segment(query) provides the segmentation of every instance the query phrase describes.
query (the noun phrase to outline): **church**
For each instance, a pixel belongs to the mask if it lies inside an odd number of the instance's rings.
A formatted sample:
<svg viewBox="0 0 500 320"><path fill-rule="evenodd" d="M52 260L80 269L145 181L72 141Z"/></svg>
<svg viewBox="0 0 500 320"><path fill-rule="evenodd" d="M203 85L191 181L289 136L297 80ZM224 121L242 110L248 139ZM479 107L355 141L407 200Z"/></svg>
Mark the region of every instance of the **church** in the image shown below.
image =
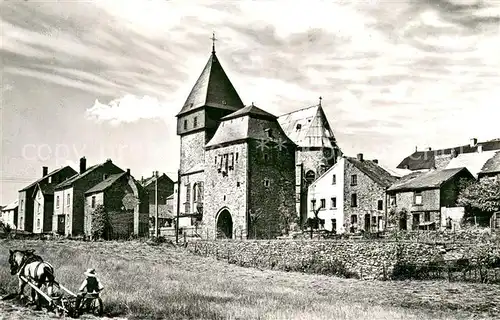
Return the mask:
<svg viewBox="0 0 500 320"><path fill-rule="evenodd" d="M225 238L271 239L286 233L293 224L303 225L307 216L307 186L334 164L342 154L321 105L321 97L318 104L277 117L253 104L244 105L217 57L214 44L210 57L177 116L177 134L180 138L180 157L179 180L174 195L174 211L179 208L179 228L196 228L196 232L200 237L208 239Z"/></svg>

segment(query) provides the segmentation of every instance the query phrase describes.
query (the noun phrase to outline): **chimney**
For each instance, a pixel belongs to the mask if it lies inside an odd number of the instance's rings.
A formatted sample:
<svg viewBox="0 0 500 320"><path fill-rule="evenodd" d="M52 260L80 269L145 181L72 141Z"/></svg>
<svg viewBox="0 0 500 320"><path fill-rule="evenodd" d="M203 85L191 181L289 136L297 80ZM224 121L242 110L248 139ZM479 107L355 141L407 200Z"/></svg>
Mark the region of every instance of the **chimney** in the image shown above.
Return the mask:
<svg viewBox="0 0 500 320"><path fill-rule="evenodd" d="M360 153L358 155L357 153L357 158L359 161L363 161L363 155L364 154Z"/></svg>
<svg viewBox="0 0 500 320"><path fill-rule="evenodd" d="M86 171L86 158L84 157L83 156L80 160L80 174L81 174Z"/></svg>
<svg viewBox="0 0 500 320"><path fill-rule="evenodd" d="M470 141L470 147L475 147L477 143L477 138L471 138Z"/></svg>
<svg viewBox="0 0 500 320"><path fill-rule="evenodd" d="M159 172L157 171L155 171L155 176L158 177L159 176Z"/></svg>
<svg viewBox="0 0 500 320"><path fill-rule="evenodd" d="M112 161L109 157L106 161L106 163L112 163Z"/></svg>
<svg viewBox="0 0 500 320"><path fill-rule="evenodd" d="M42 169L42 177L45 177L48 173L48 168L47 166L43 166Z"/></svg>
<svg viewBox="0 0 500 320"><path fill-rule="evenodd" d="M153 171L152 174L153 177L155 177L155 171Z"/></svg>
<svg viewBox="0 0 500 320"><path fill-rule="evenodd" d="M378 164L378 159L373 159L372 161L373 163Z"/></svg>
<svg viewBox="0 0 500 320"><path fill-rule="evenodd" d="M131 176L130 175L130 169L128 168L126 169L127 175Z"/></svg>
<svg viewBox="0 0 500 320"><path fill-rule="evenodd" d="M477 151L478 153L482 153L483 151L483 146L484 145L481 144L477 145Z"/></svg>
<svg viewBox="0 0 500 320"><path fill-rule="evenodd" d="M418 146L415 146L415 152L419 151L418 150Z"/></svg>
<svg viewBox="0 0 500 320"><path fill-rule="evenodd" d="M451 151L451 157L454 158L457 156L456 151L457 150L453 149Z"/></svg>
<svg viewBox="0 0 500 320"><path fill-rule="evenodd" d="M433 148L429 147L428 146L427 151L432 151L432 149Z"/></svg>
<svg viewBox="0 0 500 320"><path fill-rule="evenodd" d="M144 178L145 177L141 176L141 183L144 183Z"/></svg>

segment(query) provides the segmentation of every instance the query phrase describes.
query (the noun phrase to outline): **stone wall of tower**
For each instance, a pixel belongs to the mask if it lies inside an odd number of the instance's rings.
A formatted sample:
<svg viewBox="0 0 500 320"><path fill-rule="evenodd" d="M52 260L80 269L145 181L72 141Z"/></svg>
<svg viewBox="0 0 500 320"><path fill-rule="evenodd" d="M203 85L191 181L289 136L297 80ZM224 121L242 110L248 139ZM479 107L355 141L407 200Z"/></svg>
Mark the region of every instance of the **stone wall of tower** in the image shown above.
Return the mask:
<svg viewBox="0 0 500 320"><path fill-rule="evenodd" d="M206 150L205 155L205 174L204 205L202 227L202 236L211 239L216 238L218 213L227 208L231 216L233 224L233 238L246 238L247 234L247 180L248 160L247 155L248 151L246 143L242 143L218 148Z"/></svg>
<svg viewBox="0 0 500 320"><path fill-rule="evenodd" d="M204 163L204 159L205 131L198 131L193 133L192 133L181 136L180 141L180 169L182 174L194 167L196 165L201 165Z"/></svg>
<svg viewBox="0 0 500 320"><path fill-rule="evenodd" d="M295 148L291 146L281 147L269 143L267 148L262 149L260 144L254 140L249 143L249 204L250 216L249 237L258 239L274 238L283 234L296 217L295 188L296 173Z"/></svg>

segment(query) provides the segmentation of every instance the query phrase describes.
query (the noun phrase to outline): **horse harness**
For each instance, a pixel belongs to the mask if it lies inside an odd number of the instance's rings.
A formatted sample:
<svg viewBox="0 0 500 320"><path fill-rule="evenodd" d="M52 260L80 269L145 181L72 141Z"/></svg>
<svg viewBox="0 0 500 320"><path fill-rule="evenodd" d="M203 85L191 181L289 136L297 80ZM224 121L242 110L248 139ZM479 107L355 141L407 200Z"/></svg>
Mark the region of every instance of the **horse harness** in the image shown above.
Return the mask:
<svg viewBox="0 0 500 320"><path fill-rule="evenodd" d="M43 260L40 256L32 254L31 255L23 259L22 263L21 264L17 273L19 277L21 276L26 266L31 263L35 262L39 262L35 268L35 270L34 274L37 274L38 269L43 262ZM30 274L29 276L28 274L28 278L31 278Z"/></svg>

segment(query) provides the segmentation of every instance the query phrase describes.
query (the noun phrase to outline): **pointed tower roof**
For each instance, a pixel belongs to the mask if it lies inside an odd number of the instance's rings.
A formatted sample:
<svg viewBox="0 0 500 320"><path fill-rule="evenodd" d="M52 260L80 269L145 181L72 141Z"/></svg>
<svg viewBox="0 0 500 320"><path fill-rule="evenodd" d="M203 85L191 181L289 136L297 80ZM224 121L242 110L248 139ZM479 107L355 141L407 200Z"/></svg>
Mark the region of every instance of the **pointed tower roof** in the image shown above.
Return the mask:
<svg viewBox="0 0 500 320"><path fill-rule="evenodd" d="M321 105L321 99L320 104L310 107L294 111L283 115L278 118L279 123L288 137L300 147L317 147L336 148L336 140Z"/></svg>
<svg viewBox="0 0 500 320"><path fill-rule="evenodd" d="M228 110L232 111L236 111L244 107L243 103L221 65L215 53L214 49L202 72L190 93L177 117L181 115L205 106Z"/></svg>

